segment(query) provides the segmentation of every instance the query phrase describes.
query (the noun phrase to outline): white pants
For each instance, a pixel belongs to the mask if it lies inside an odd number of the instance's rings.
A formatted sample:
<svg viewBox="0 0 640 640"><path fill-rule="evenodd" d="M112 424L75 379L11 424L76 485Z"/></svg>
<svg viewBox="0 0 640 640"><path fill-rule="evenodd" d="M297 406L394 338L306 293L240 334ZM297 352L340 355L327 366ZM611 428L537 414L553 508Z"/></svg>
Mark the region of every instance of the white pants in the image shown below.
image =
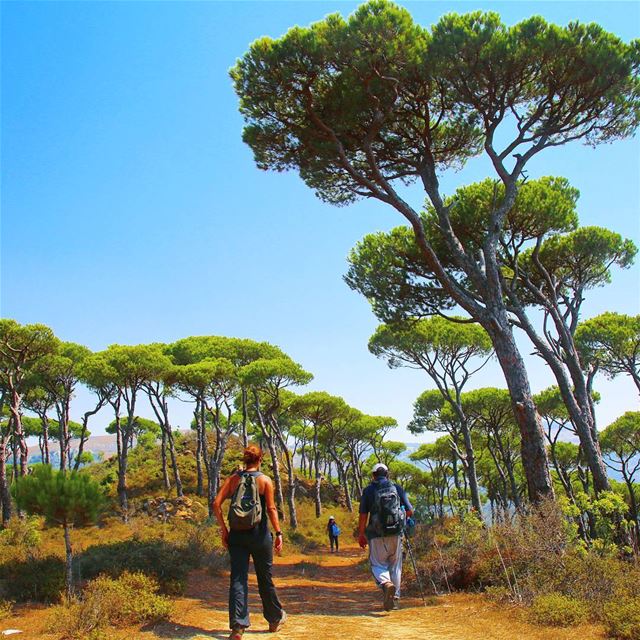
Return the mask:
<svg viewBox="0 0 640 640"><path fill-rule="evenodd" d="M402 566L402 536L392 536L373 538L369 541L369 556L371 571L377 585L381 587L385 582L392 582L396 589L396 597L400 597L400 593Z"/></svg>

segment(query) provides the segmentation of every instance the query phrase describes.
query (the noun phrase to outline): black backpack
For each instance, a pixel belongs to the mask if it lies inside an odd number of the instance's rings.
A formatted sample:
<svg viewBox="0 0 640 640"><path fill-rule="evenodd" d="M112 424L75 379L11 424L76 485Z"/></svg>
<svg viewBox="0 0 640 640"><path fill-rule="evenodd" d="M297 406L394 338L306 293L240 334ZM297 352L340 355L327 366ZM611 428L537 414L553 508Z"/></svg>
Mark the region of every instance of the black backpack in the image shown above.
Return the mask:
<svg viewBox="0 0 640 640"><path fill-rule="evenodd" d="M405 514L403 510L398 492L394 484L387 480L385 482L376 482L374 501L371 517L371 523L373 531L381 536L399 535L403 531L405 520Z"/></svg>
<svg viewBox="0 0 640 640"><path fill-rule="evenodd" d="M240 473L240 481L231 499L228 518L230 529L239 531L252 529L262 520L262 508L257 481L257 477L251 473L245 472Z"/></svg>

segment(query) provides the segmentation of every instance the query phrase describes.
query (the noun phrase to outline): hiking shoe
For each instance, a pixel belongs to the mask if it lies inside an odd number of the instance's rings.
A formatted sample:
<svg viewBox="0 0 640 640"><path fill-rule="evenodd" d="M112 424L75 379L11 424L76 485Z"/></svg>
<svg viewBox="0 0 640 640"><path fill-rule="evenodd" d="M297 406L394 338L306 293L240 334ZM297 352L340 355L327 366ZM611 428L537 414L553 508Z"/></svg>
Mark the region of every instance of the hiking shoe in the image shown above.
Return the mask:
<svg viewBox="0 0 640 640"><path fill-rule="evenodd" d="M396 590L394 584L390 582L383 583L383 607L385 611L389 611L393 608L393 604Z"/></svg>
<svg viewBox="0 0 640 640"><path fill-rule="evenodd" d="M392 606L392 610L396 610L400 609L400 600L398 596L394 597Z"/></svg>
<svg viewBox="0 0 640 640"><path fill-rule="evenodd" d="M232 630L228 640L242 640L243 635L244 631L244 627L236 627Z"/></svg>
<svg viewBox="0 0 640 640"><path fill-rule="evenodd" d="M287 613L283 609L282 615L279 621L275 622L269 622L269 632L273 633L279 631L282 627L286 621L288 617Z"/></svg>

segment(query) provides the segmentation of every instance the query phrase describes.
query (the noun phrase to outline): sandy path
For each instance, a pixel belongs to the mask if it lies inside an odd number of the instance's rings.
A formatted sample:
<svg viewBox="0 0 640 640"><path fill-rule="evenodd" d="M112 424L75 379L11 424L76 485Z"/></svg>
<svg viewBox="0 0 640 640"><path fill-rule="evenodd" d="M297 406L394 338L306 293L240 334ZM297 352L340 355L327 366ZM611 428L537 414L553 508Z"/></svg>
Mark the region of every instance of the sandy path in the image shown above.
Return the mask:
<svg viewBox="0 0 640 640"><path fill-rule="evenodd" d="M605 636L598 629L591 627L576 629L545 629L528 625L518 610L497 607L479 595L457 594L440 598L439 604L425 608L419 598L403 598L401 610L386 613L382 610L380 593L375 587L366 566L361 563L365 555L355 546L333 555L313 556L291 555L276 559L275 578L281 600L290 617L283 629L273 636L267 633L268 625L262 617L255 577L251 576L250 589L251 628L244 633L246 639L265 637L275 640L341 640L347 638L367 640L373 638L412 640L513 640L520 638L534 638L538 640L600 639ZM179 599L179 612L170 623L155 628L149 637L201 639L209 638L224 639L229 634L225 604L227 598L228 574L216 579L204 572L196 572L191 577L185 598Z"/></svg>
<svg viewBox="0 0 640 640"><path fill-rule="evenodd" d="M401 610L386 613L382 610L380 593L374 586L363 560L365 554L354 546L333 555L288 555L277 559L274 573L281 600L290 617L282 631L272 635L267 633L268 625L262 616L254 575L250 579L250 603L252 626L245 634L247 640L265 638L276 640L373 640L379 638L387 640L516 640L523 638L538 640L602 640L605 635L597 628L592 626L569 629L541 628L527 625L520 610L495 606L479 595L456 594L439 598L437 605L425 608L418 598L403 598ZM175 599L175 612L170 621L140 630L134 629L108 632L108 640L178 638L190 640L223 639L228 637L227 602L228 573L215 577L203 570L194 572L190 577L184 597ZM44 607L19 607L17 616L0 624L0 629L16 628L25 631L14 638L23 639L54 637L46 634Z"/></svg>

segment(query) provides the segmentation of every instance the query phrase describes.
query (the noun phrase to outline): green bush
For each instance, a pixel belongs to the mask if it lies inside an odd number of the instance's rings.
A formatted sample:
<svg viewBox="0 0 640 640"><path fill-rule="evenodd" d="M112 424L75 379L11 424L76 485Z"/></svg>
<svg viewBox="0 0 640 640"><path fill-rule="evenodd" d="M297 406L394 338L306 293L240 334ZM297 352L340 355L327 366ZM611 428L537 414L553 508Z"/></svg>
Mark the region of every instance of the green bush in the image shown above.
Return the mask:
<svg viewBox="0 0 640 640"><path fill-rule="evenodd" d="M612 600L605 608L604 613L604 620L608 637L618 640L640 640L640 597Z"/></svg>
<svg viewBox="0 0 640 640"><path fill-rule="evenodd" d="M102 574L112 577L117 577L128 571L141 573L156 578L162 592L169 594L178 594L183 591L188 572L198 565L198 558L194 557L193 550L185 546L178 546L162 540L129 540L110 544L93 546L86 550L78 559L78 570L82 579L90 579Z"/></svg>
<svg viewBox="0 0 640 640"><path fill-rule="evenodd" d="M34 550L41 544L41 535L40 531L42 524L42 518L38 516L31 516L22 518L16 517L9 520L0 533L0 555L3 561L7 552L15 557L19 551L25 556L31 555Z"/></svg>
<svg viewBox="0 0 640 640"><path fill-rule="evenodd" d="M52 630L62 634L62 637L71 639L92 637L97 638L102 637L101 630L107 626L122 627L157 621L168 618L172 610L171 602L165 597L158 594L159 586L156 580L143 574L126 572L116 579L101 575L86 586L81 600L56 607L52 612L50 619Z"/></svg>
<svg viewBox="0 0 640 640"><path fill-rule="evenodd" d="M65 569L64 562L59 556L49 556L41 558L33 558L18 562L3 563L0 567L0 580L2 580L2 596L19 602L34 601L49 603L58 602L65 585Z"/></svg>
<svg viewBox="0 0 640 640"><path fill-rule="evenodd" d="M483 589L491 600L501 603L514 602L532 606L531 619L544 624L564 625L575 624L588 618L594 621L611 621L612 629L621 627L623 618L614 621L616 602L640 602L640 563L624 560L613 545L593 545L588 548L577 539L574 528L556 504L547 502L529 513L515 515L511 521L485 528L472 516L461 515L445 518L429 527L420 527L414 539L419 571L425 586L431 585L437 593L458 589Z"/></svg>
<svg viewBox="0 0 640 640"><path fill-rule="evenodd" d="M531 607L529 614L532 621L538 624L564 627L577 625L586 622L589 616L589 611L587 605L583 602L573 598L557 593L551 593L544 595L540 595L535 598Z"/></svg>
<svg viewBox="0 0 640 640"><path fill-rule="evenodd" d="M146 517L130 522L136 537L128 540L91 546L74 558L73 565L74 580L79 584L103 574L116 578L126 571L140 572L151 576L157 580L163 593L178 594L183 591L189 571L197 567L206 566L213 572L218 572L227 566L227 557L219 543L219 535L212 527L181 522L177 522L172 525L161 525ZM0 596L16 601L36 601L48 603L59 602L64 584L64 560L57 556L35 557L20 546L13 546L6 543L7 552L0 560ZM17 534L13 531L6 534L4 540L14 540ZM28 535L24 536L20 532L20 539L32 540ZM3 539L0 533L0 552L3 547ZM22 531L24 524L15 529Z"/></svg>

